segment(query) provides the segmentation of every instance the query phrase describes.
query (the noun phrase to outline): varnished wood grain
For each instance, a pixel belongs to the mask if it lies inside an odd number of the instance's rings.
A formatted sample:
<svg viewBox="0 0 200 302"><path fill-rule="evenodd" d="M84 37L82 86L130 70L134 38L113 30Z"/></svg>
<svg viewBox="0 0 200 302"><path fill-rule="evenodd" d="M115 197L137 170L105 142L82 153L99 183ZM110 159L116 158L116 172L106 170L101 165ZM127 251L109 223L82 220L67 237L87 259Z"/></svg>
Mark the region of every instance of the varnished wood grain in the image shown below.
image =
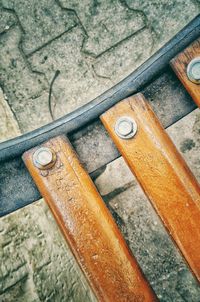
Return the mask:
<svg viewBox="0 0 200 302"><path fill-rule="evenodd" d="M90 178L81 165L68 140L63 137L57 137L42 145L50 148L56 152L57 158L56 164L50 169L41 171L34 166L32 159L35 149L26 152L23 157L26 165L41 193L47 202L57 221L80 266L84 272L91 286L99 301L109 301L118 302L123 301L148 302L157 300L151 288L142 273L136 261L129 250L122 236Z"/></svg>
<svg viewBox="0 0 200 302"><path fill-rule="evenodd" d="M182 52L176 56L176 57L171 60L170 64L176 74L187 90L188 92L199 107L200 107L200 85L192 82L188 79L187 74L187 67L191 60L197 57L200 57L200 39L198 39Z"/></svg>
<svg viewBox="0 0 200 302"><path fill-rule="evenodd" d="M196 180L160 123L147 102L140 93L119 103L101 116L101 119L105 127L134 174L159 215L174 240L197 278L200 282L200 187ZM118 137L114 130L115 124L118 118L123 116L128 116L134 119L138 126L138 130L136 134L133 138L125 140Z"/></svg>

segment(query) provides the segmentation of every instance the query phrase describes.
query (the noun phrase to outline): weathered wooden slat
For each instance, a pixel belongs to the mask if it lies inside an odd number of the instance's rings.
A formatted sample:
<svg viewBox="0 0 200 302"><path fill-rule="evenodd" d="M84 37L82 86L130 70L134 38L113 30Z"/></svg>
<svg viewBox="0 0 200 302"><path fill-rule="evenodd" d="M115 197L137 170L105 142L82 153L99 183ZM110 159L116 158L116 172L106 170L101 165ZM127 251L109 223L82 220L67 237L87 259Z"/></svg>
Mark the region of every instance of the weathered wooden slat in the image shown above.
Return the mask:
<svg viewBox="0 0 200 302"><path fill-rule="evenodd" d="M188 92L199 107L200 107L200 54L200 38L194 42L182 52L176 56L176 57L171 60L170 64L176 74ZM193 65L187 73L187 71L189 63L195 61L191 61L198 57L199 64L197 61L194 68L194 63ZM197 74L197 69L199 70L198 73L199 75L197 76L198 80L193 79L192 73L192 69L196 68L195 74ZM191 77L193 81L190 80Z"/></svg>
<svg viewBox="0 0 200 302"><path fill-rule="evenodd" d="M160 123L142 94L138 94L119 103L101 116L102 122L132 171L135 175L169 232L181 251L198 280L200 281L200 187L196 180ZM134 137L127 139L120 138L116 133L116 124L120 117L128 117L132 119L136 122L138 129ZM130 130L126 124L119 127L126 127L120 131Z"/></svg>
<svg viewBox="0 0 200 302"><path fill-rule="evenodd" d="M99 194L90 178L83 168L69 142L65 137L57 137L47 142L42 146L47 148L47 158L48 160L48 151L54 154L53 158L47 166L41 167L38 163L37 156L40 149L37 148L30 150L24 154L23 158L26 165L41 193L47 202L57 221L80 266L84 272L99 301L157 301L153 291L143 275L136 261L129 250L122 236ZM40 153L41 160L44 160L44 156Z"/></svg>

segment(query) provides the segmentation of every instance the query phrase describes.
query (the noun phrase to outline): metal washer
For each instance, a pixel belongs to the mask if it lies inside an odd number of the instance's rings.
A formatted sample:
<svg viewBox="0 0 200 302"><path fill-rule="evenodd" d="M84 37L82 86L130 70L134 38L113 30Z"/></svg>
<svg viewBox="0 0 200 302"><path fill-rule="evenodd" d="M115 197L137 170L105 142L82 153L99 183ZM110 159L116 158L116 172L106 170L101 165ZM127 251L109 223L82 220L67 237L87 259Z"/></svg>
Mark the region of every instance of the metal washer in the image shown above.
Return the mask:
<svg viewBox="0 0 200 302"><path fill-rule="evenodd" d="M190 61L190 62L187 67L187 73L188 79L192 82L196 84L200 84L200 57L197 57ZM197 71L196 77L193 70L196 64L197 66L198 65L199 69L198 73Z"/></svg>

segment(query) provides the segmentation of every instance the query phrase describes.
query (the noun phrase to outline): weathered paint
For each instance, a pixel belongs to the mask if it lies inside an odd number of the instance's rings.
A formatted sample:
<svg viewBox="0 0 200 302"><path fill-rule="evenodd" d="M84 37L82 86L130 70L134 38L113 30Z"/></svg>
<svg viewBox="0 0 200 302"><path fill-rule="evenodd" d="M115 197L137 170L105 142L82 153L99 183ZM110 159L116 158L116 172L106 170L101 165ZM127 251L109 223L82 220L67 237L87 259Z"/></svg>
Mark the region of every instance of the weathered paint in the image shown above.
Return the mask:
<svg viewBox="0 0 200 302"><path fill-rule="evenodd" d="M143 302L157 301L153 291L143 275L136 261L127 246L121 234L92 181L81 165L77 157L68 140L63 137L57 137L42 145L50 148L56 153L57 159L56 163L53 167L46 170L41 170L34 166L32 157L36 149L32 149L24 154L23 158L26 165L41 193L47 202L57 221L78 262L86 276L99 301L139 301Z"/></svg>
<svg viewBox="0 0 200 302"><path fill-rule="evenodd" d="M127 162L130 168L137 178L143 189L155 208L169 232L184 256L199 281L200 279L200 216L200 187L199 185L171 140L162 127L147 101L144 98L142 94L138 94L119 103L101 116L101 120L108 131L119 150ZM126 140L118 137L114 130L117 119L122 116L128 116L134 119L138 126L138 130L135 136L131 139Z"/></svg>

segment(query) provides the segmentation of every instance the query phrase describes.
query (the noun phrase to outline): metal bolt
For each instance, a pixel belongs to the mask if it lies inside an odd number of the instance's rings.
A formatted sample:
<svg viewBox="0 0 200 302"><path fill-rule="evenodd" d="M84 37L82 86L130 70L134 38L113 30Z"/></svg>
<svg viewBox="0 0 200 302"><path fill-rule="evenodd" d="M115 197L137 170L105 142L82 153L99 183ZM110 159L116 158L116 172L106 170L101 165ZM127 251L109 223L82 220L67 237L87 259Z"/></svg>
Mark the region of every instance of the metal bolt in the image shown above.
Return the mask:
<svg viewBox="0 0 200 302"><path fill-rule="evenodd" d="M137 125L135 121L131 118L126 116L122 117L120 117L117 121L115 125L115 131L117 135L121 138L125 139L129 139L133 137L136 134L137 130Z"/></svg>
<svg viewBox="0 0 200 302"><path fill-rule="evenodd" d="M46 169L50 168L55 164L56 160L56 155L54 151L49 148L45 147L42 147L35 151L35 153L33 155L33 159L34 165L40 169Z"/></svg>
<svg viewBox="0 0 200 302"><path fill-rule="evenodd" d="M200 84L200 57L197 57L190 61L190 62L187 67L187 75L190 81L197 84Z"/></svg>

